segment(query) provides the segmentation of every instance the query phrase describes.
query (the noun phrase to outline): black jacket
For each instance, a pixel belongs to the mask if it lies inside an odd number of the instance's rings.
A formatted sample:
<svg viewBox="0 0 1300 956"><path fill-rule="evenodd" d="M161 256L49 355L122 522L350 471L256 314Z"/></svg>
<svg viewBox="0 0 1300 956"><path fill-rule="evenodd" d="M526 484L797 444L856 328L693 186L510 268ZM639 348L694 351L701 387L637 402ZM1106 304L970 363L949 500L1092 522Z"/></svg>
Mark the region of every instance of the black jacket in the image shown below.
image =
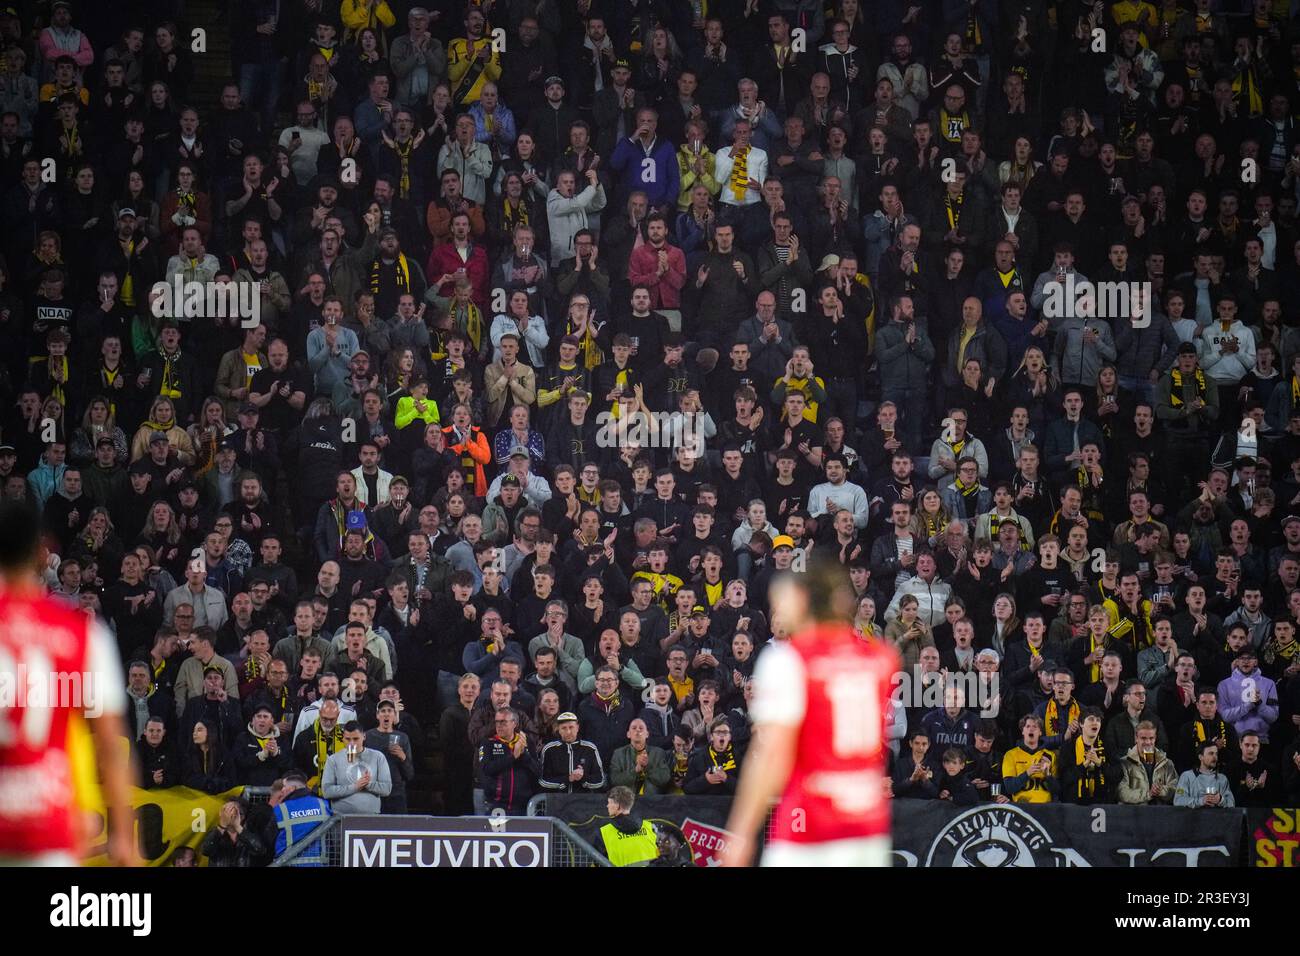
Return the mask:
<svg viewBox="0 0 1300 956"><path fill-rule="evenodd" d="M278 753L272 755L267 752L249 726L234 739L233 758L236 770L237 783L249 786L269 786L278 777L284 774L291 767L291 748L277 741ZM278 731L273 729L271 737L279 738Z"/></svg>
<svg viewBox="0 0 1300 956"><path fill-rule="evenodd" d="M541 767L540 782L541 788L549 792L568 793L598 792L606 788L606 773L600 754L591 742L581 739L571 744L558 740L549 741L542 749L539 762ZM569 779L570 773L579 767L583 770L582 780L575 782Z"/></svg>

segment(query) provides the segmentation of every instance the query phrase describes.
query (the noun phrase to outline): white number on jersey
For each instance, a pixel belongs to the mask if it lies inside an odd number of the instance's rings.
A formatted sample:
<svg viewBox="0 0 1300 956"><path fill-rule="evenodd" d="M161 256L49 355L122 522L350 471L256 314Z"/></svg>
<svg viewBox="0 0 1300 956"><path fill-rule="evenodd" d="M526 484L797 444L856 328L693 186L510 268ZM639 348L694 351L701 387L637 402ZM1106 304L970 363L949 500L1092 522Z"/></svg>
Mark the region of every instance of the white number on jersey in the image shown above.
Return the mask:
<svg viewBox="0 0 1300 956"><path fill-rule="evenodd" d="M863 681L860 674L835 677L827 682L826 691L831 708L832 724L832 747L836 756L846 758L874 753L879 749L883 724L876 692L872 681Z"/></svg>
<svg viewBox="0 0 1300 956"><path fill-rule="evenodd" d="M20 657L16 662L9 649L0 645L0 675L9 675L14 682L11 692L16 697L25 694L27 698L21 711L21 721L15 720L17 712L0 706L0 747L12 746L21 735L22 745L31 750L41 751L47 748L55 701L44 700L46 688L31 685L32 679L48 681L53 675L53 665L41 648L26 646L20 649Z"/></svg>

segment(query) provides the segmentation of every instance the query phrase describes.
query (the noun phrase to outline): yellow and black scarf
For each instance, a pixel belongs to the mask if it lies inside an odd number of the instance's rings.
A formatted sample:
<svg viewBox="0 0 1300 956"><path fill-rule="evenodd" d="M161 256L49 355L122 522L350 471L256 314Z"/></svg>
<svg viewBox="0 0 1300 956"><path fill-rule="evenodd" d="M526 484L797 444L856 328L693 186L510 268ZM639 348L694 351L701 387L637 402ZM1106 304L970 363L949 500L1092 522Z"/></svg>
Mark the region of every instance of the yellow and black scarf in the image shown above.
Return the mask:
<svg viewBox="0 0 1300 956"><path fill-rule="evenodd" d="M964 202L964 190L955 197L949 193L945 192L944 202L948 223L951 230L958 231L962 209Z"/></svg>
<svg viewBox="0 0 1300 956"><path fill-rule="evenodd" d="M454 319L457 326L469 339L473 348L477 352L481 350L483 339L483 322L481 310L471 301L470 301L462 305L457 303L454 310Z"/></svg>
<svg viewBox="0 0 1300 956"><path fill-rule="evenodd" d="M970 54L978 51L983 47L983 38L975 4L971 4L968 16L963 39L963 49Z"/></svg>
<svg viewBox="0 0 1300 956"><path fill-rule="evenodd" d="M1108 632L1110 636L1126 643L1135 653L1146 647L1151 646L1154 642L1151 618L1151 601L1141 598L1136 615L1118 600L1113 602L1116 609L1117 619Z"/></svg>
<svg viewBox="0 0 1300 956"><path fill-rule="evenodd" d="M1285 661L1289 664L1295 660L1300 649L1300 641L1293 639L1288 645L1281 645L1274 637L1264 648L1262 656L1264 663L1271 666L1275 663Z"/></svg>
<svg viewBox="0 0 1300 956"><path fill-rule="evenodd" d="M1184 404L1183 395L1183 375L1180 369L1172 369L1171 374L1172 387L1170 391L1170 401L1171 407L1179 407ZM1194 372L1197 396L1204 401L1207 393L1207 387L1206 378L1203 370L1198 367Z"/></svg>
<svg viewBox="0 0 1300 956"><path fill-rule="evenodd" d="M1250 118L1254 119L1263 115L1263 99L1258 76L1254 64L1250 63L1242 70L1232 82L1232 92L1240 107L1244 107Z"/></svg>
<svg viewBox="0 0 1300 956"><path fill-rule="evenodd" d="M162 374L159 391L159 395L173 400L180 399L182 395L179 378L175 366L179 364L182 352L178 351L174 356L169 356L165 353L160 353L163 360Z"/></svg>
<svg viewBox="0 0 1300 956"><path fill-rule="evenodd" d="M978 480L968 488L959 477L953 483L963 498L969 498L975 496L980 489L980 484Z"/></svg>
<svg viewBox="0 0 1300 956"><path fill-rule="evenodd" d="M410 198L411 181L410 172L410 167L414 144L413 138L404 143L395 141L393 145L393 149L398 158L400 167L399 190L399 198L404 199Z"/></svg>
<svg viewBox="0 0 1300 956"><path fill-rule="evenodd" d="M315 768L317 772L308 781L308 786L314 789L320 782L328 757L336 752L344 743L343 731L341 725L337 724L332 732L328 734L322 734L319 719L313 723L313 735L315 747Z"/></svg>
<svg viewBox="0 0 1300 956"><path fill-rule="evenodd" d="M1090 798L1104 792L1106 784L1104 744L1099 736L1090 748L1081 735L1075 740L1075 765L1081 769L1076 794L1079 798ZM1084 768L1085 756L1090 749L1104 761L1100 767Z"/></svg>
<svg viewBox="0 0 1300 956"><path fill-rule="evenodd" d="M723 753L718 753L710 746L708 749L708 754L712 770L721 770L731 772L736 771L737 767L735 759L734 748L730 746Z"/></svg>
<svg viewBox="0 0 1300 956"><path fill-rule="evenodd" d="M66 391L69 381L70 372L67 356L62 356L56 366L48 356L34 356L29 362L34 366L44 363L49 381L51 385L50 396L56 399L65 409L68 404ZM55 372L57 367L60 377L56 377Z"/></svg>
<svg viewBox="0 0 1300 956"><path fill-rule="evenodd" d="M512 208L511 200L507 197L502 197L502 231L508 234L512 233L516 227L521 225L526 226L530 225L528 205L522 197Z"/></svg>
<svg viewBox="0 0 1300 956"><path fill-rule="evenodd" d="M386 267L384 262L380 257L373 260L371 264L369 279L369 288L372 294L380 295L382 283L391 281L395 283L398 295L411 293L411 283L409 262L404 254L399 253L395 260ZM385 269L389 271L390 275L384 276Z"/></svg>
<svg viewBox="0 0 1300 956"><path fill-rule="evenodd" d="M1062 735L1071 722L1079 720L1081 709L1079 703L1071 696L1063 720L1060 714L1060 706L1053 695L1047 702L1044 717L1044 732L1049 738Z"/></svg>
<svg viewBox="0 0 1300 956"><path fill-rule="evenodd" d="M621 703L621 698L619 690L615 690L615 692L607 697L602 695L597 692L593 694L593 699L596 706L602 709L605 715L607 716L617 711Z"/></svg>
<svg viewBox="0 0 1300 956"><path fill-rule="evenodd" d="M1197 745L1203 743L1208 739L1205 730L1205 721L1199 718L1192 721ZM1216 718L1211 724L1217 725L1217 729L1213 736L1214 739L1222 738L1227 740L1228 738L1226 725L1222 718Z"/></svg>
<svg viewBox="0 0 1300 956"><path fill-rule="evenodd" d="M745 147L737 150L733 150L732 155L733 164L729 181L729 187L736 202L741 204L745 201L749 187L749 176L747 162L749 148Z"/></svg>

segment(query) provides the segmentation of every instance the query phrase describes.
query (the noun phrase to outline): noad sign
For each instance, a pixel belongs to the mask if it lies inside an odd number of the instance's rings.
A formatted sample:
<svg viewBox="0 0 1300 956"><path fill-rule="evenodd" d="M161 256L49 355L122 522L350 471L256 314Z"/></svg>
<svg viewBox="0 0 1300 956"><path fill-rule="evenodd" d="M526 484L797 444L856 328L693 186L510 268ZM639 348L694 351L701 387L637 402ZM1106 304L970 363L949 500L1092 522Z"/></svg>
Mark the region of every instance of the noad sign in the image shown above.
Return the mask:
<svg viewBox="0 0 1300 956"><path fill-rule="evenodd" d="M378 817L356 816L342 821L343 865L351 867L446 868L536 868L549 866L551 837L550 823L545 820L502 818L494 824L483 818L444 818L409 816Z"/></svg>
<svg viewBox="0 0 1300 956"><path fill-rule="evenodd" d="M1044 316L1050 320L1070 318L1093 318L1124 322L1131 320L1133 328L1144 328L1150 326L1153 295L1151 282L1117 282L1105 281L1094 283L1086 279L1077 279L1074 273L1067 273L1063 279L1047 283L1043 290L1046 294L1042 311Z"/></svg>

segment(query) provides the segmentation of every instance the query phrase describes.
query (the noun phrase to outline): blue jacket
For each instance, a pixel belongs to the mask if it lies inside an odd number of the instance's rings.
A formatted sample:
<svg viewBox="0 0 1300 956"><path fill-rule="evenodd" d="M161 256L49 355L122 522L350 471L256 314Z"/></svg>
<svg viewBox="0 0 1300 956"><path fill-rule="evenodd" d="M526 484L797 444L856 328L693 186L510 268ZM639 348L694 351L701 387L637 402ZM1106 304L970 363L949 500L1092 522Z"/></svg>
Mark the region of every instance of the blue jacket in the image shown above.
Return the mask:
<svg viewBox="0 0 1300 956"><path fill-rule="evenodd" d="M943 708L936 708L925 715L921 723L921 728L928 736L932 744L927 755L927 763L939 768L942 760L943 752L950 748L958 748L970 753L974 751L974 737L977 720L970 710L964 709L954 718L950 718Z"/></svg>
<svg viewBox="0 0 1300 956"><path fill-rule="evenodd" d="M325 822L332 814L329 802L313 794L306 788L299 788L274 808L277 831L274 856L279 857L292 844L306 839L314 830ZM297 865L324 866L323 846L318 842L307 849L297 858Z"/></svg>
<svg viewBox="0 0 1300 956"><path fill-rule="evenodd" d="M478 674L484 687L490 687L492 681L496 680L499 675L499 665L501 660L507 656L512 656L523 662L528 659L519 642L507 640L503 653L496 655L489 653L482 639L465 644L462 655L462 664L466 671Z"/></svg>
<svg viewBox="0 0 1300 956"><path fill-rule="evenodd" d="M661 137L655 139L648 153L636 139L625 137L616 144L609 165L619 176L620 195L624 198L635 190L645 191L650 206L669 206L670 210L676 210L680 189L680 173L675 149L671 143Z"/></svg>

